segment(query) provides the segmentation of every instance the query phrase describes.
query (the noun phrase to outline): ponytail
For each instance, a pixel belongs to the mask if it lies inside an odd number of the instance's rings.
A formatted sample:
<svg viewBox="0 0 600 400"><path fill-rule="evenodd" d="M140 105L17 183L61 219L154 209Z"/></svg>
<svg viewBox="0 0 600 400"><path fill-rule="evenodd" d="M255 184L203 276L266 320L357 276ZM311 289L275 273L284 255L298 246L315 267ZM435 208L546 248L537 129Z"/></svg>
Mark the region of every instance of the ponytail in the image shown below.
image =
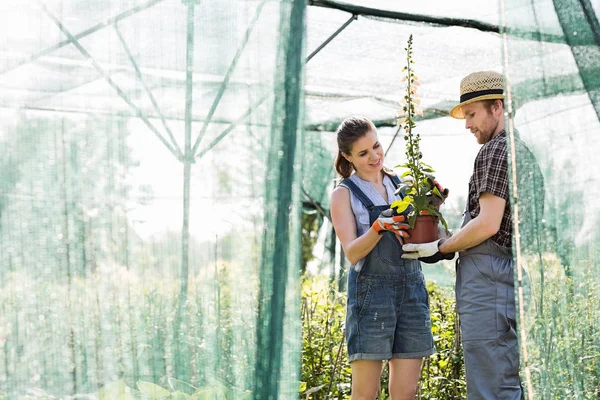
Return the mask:
<svg viewBox="0 0 600 400"><path fill-rule="evenodd" d="M335 160L334 165L337 172L340 177L344 179L350 177L354 169L353 165L344 157L341 151L338 151L338 154Z"/></svg>

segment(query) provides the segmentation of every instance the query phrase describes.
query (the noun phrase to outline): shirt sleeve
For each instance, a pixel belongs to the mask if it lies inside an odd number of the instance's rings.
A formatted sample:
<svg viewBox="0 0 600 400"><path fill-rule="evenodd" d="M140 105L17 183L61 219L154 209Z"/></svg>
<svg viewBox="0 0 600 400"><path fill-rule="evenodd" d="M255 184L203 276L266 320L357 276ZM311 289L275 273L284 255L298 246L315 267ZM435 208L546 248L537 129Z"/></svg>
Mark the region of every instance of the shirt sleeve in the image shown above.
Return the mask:
<svg viewBox="0 0 600 400"><path fill-rule="evenodd" d="M477 190L477 197L480 197L482 193L487 192L509 201L508 174L508 165L506 143L497 143L484 149L477 159L476 171L480 175L477 180L480 184Z"/></svg>

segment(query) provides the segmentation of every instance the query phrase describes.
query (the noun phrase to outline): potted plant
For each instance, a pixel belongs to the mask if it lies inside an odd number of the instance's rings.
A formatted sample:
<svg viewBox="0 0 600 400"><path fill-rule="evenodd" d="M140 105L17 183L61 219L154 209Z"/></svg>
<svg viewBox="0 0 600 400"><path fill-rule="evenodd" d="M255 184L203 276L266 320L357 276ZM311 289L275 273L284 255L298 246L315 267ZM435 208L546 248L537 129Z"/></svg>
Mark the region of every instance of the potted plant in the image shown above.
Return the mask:
<svg viewBox="0 0 600 400"><path fill-rule="evenodd" d="M399 176L404 181L395 192L404 194L403 199L393 202L391 206L397 214L402 214L406 215L411 228L409 232L410 238L406 239L406 243L423 243L438 240L438 225L440 220L447 231L447 224L439 210L439 206L444 202L447 190L442 194L436 185L433 175L434 169L428 164L422 161L423 155L420 149L420 135L412 131L416 126L415 115L422 115L422 110L414 105L419 105L420 101L417 89L420 84L414 72L413 64L412 35L410 35L406 51L406 65L402 71L406 74L402 80L406 82L406 91L401 103L402 108L398 112L397 122L400 130L404 129L404 137L406 148L406 163L395 167L407 170Z"/></svg>

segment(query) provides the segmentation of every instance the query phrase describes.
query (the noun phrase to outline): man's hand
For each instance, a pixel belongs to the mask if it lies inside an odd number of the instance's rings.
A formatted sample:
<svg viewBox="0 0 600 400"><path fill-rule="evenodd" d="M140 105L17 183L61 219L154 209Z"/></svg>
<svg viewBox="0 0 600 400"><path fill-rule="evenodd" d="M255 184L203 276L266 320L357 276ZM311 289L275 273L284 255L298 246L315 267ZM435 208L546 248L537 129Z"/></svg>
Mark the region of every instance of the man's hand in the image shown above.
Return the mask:
<svg viewBox="0 0 600 400"><path fill-rule="evenodd" d="M405 215L398 215L394 216L394 210L390 208L390 209L385 210L379 215L378 219L374 221L372 227L377 233L382 234L386 231L389 231L395 234L402 245L403 243L403 238L407 238L410 237L407 231L411 226L407 223L407 219Z"/></svg>
<svg viewBox="0 0 600 400"><path fill-rule="evenodd" d="M400 257L408 259L418 259L424 257L430 257L439 252L438 246L441 239L439 239L433 242L418 244L407 244L403 245L404 254Z"/></svg>
<svg viewBox="0 0 600 400"><path fill-rule="evenodd" d="M433 242L418 244L407 244L403 245L404 254L400 257L407 259L417 259L422 262L433 264L438 262L443 259L450 260L454 257L455 253L442 254L439 250L439 246L443 241L445 239L439 239Z"/></svg>

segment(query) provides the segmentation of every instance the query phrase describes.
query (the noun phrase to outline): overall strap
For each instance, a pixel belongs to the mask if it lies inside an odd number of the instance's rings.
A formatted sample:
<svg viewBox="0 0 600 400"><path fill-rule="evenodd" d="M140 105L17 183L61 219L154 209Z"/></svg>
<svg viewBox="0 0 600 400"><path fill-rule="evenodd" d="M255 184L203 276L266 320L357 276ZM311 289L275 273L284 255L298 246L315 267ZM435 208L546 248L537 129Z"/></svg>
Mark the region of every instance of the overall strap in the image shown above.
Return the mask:
<svg viewBox="0 0 600 400"><path fill-rule="evenodd" d="M354 182L349 179L345 179L339 183L341 185L346 186L360 201L369 212L374 208L374 204Z"/></svg>

